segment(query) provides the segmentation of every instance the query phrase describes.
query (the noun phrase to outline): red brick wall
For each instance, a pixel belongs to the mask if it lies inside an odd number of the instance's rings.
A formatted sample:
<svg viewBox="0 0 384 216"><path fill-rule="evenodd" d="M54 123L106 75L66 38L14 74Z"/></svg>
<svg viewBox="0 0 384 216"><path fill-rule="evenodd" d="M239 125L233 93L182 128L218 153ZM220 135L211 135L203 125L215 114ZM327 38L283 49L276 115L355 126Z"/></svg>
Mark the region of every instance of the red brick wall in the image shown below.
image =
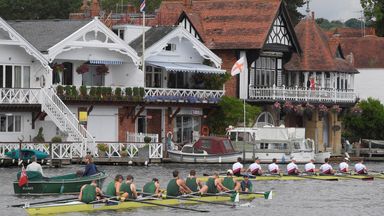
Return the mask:
<svg viewBox="0 0 384 216"><path fill-rule="evenodd" d="M147 110L147 116L152 116L152 118L151 119L147 119L147 133L158 134L160 139L161 135L161 110L159 109L154 109L152 110Z"/></svg>
<svg viewBox="0 0 384 216"><path fill-rule="evenodd" d="M123 107L118 109L118 117L119 115L118 122L119 120L118 127L118 137L119 141L123 141L121 142L128 140L125 138L127 138L126 134L127 132L131 132L134 133L135 131L135 123L132 116L127 117L130 111L130 108Z"/></svg>
<svg viewBox="0 0 384 216"><path fill-rule="evenodd" d="M226 70L228 74L229 73L231 72L232 67L237 60L236 54L234 50L214 50L215 54L219 56L222 60L223 61L222 65L222 69ZM225 91L226 91L225 95L227 96L238 97L238 76L233 76L235 77L231 77L231 79L225 83Z"/></svg>

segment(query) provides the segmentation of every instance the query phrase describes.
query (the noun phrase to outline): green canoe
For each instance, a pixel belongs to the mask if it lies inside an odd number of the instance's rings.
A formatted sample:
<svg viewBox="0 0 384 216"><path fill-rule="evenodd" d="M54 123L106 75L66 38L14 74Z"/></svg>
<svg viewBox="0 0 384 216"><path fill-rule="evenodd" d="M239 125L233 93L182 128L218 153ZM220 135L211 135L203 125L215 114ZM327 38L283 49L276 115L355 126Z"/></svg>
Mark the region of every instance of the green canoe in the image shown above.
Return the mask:
<svg viewBox="0 0 384 216"><path fill-rule="evenodd" d="M15 149L11 151L5 153L5 155L13 159L19 159L19 158L25 161L30 160L33 155L36 156L37 159L40 160L48 158L49 155L47 153L40 151L32 149L24 149L18 150L20 149ZM19 157L19 153L21 152L21 157Z"/></svg>
<svg viewBox="0 0 384 216"><path fill-rule="evenodd" d="M14 192L19 195L41 195L64 194L70 194L79 193L81 186L91 183L92 180L96 180L99 187L101 188L103 183L107 176L104 172L100 172L94 175L90 176L77 176L75 173L47 178L42 176L41 173L33 171L27 171L28 183L19 188L18 180L13 182ZM20 171L17 175L17 180L20 176Z"/></svg>

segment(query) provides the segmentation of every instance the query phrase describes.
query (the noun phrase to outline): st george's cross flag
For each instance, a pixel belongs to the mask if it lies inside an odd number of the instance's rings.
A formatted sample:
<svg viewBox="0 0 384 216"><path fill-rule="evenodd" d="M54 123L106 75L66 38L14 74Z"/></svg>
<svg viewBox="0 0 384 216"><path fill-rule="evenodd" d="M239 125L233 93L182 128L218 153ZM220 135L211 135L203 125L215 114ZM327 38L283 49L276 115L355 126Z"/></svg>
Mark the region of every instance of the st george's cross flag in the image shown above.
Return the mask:
<svg viewBox="0 0 384 216"><path fill-rule="evenodd" d="M246 62L245 58L244 56L240 58L233 66L231 71L231 75L234 76L236 75L244 72L246 65L245 66Z"/></svg>
<svg viewBox="0 0 384 216"><path fill-rule="evenodd" d="M145 0L140 0L141 2L140 7L140 11L141 13L145 12L145 6L146 8Z"/></svg>
<svg viewBox="0 0 384 216"><path fill-rule="evenodd" d="M28 183L28 177L25 169L23 165L22 168L22 169L18 184L19 186L20 187L21 187L26 184Z"/></svg>

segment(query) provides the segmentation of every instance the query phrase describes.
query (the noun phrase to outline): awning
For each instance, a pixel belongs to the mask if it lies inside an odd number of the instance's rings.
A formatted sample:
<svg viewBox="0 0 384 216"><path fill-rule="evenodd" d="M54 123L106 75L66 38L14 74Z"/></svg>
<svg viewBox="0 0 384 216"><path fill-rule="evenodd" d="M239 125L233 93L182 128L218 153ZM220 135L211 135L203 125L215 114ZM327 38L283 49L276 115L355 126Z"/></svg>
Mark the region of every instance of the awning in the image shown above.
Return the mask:
<svg viewBox="0 0 384 216"><path fill-rule="evenodd" d="M165 69L166 71L171 72L186 72L205 73L220 74L224 74L225 70L220 69L201 64L195 63L180 63L160 62L152 62L150 61L146 64L151 65L158 66Z"/></svg>
<svg viewBox="0 0 384 216"><path fill-rule="evenodd" d="M125 63L123 61L113 60L89 60L89 63L92 64L99 64L112 65L116 65Z"/></svg>

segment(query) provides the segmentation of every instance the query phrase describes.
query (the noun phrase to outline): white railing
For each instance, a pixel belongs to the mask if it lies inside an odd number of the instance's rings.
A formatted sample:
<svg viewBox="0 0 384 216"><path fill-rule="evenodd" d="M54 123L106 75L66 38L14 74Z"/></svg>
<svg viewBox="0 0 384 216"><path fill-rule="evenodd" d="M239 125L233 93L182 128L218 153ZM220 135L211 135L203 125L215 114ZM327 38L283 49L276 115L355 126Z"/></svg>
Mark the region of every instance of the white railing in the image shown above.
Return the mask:
<svg viewBox="0 0 384 216"><path fill-rule="evenodd" d="M39 99L40 89L32 89L12 88L0 88L0 104L39 104Z"/></svg>
<svg viewBox="0 0 384 216"><path fill-rule="evenodd" d="M149 137L151 138L151 142L159 142L158 134L141 133L133 133L127 132L127 142L140 142L144 143L144 139L145 137Z"/></svg>
<svg viewBox="0 0 384 216"><path fill-rule="evenodd" d="M161 143L150 143L149 146L149 158L153 159L157 158L155 159L162 159L163 157L163 144Z"/></svg>
<svg viewBox="0 0 384 216"><path fill-rule="evenodd" d="M279 100L302 101L311 101L327 103L343 102L352 103L356 102L357 98L357 94L352 90L330 89L309 89L298 87L287 87L283 86L279 87L274 86L272 87L254 87L250 86L249 91L249 99L266 100Z"/></svg>
<svg viewBox="0 0 384 216"><path fill-rule="evenodd" d="M110 143L106 142L108 143L102 143L108 145L107 151L102 153L100 151L97 157L103 158L104 157L110 158L123 157L132 158L139 157L139 151L141 156L146 157L150 159L159 159L163 158L163 152L164 148L162 143L154 142L148 144L140 142L114 143ZM148 152L143 152L143 151L147 151Z"/></svg>
<svg viewBox="0 0 384 216"><path fill-rule="evenodd" d="M224 90L214 90L192 89L180 89L160 88L145 88L145 99L148 101L159 101L157 100L166 101L189 102L195 102L193 103L199 102L206 103L208 102L217 103L220 98L224 96L225 92Z"/></svg>

